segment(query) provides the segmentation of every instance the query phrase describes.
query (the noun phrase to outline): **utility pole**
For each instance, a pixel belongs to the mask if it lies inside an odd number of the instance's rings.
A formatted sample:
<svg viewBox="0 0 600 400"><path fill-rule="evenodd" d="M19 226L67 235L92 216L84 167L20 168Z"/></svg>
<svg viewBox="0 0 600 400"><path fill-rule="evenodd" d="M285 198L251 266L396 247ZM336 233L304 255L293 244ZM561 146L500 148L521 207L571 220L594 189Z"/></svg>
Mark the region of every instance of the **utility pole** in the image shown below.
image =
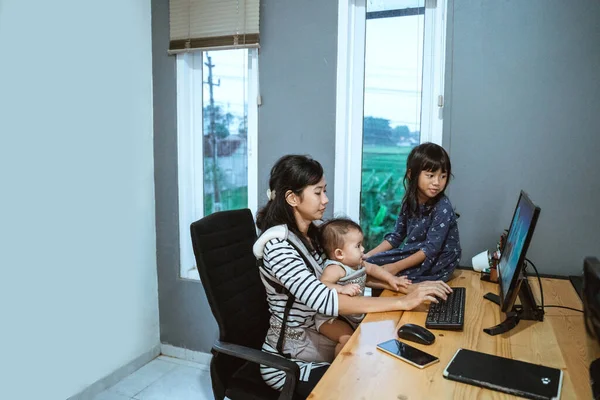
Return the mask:
<svg viewBox="0 0 600 400"><path fill-rule="evenodd" d="M217 145L217 138L215 130L215 110L213 90L213 86L220 86L220 79L217 84L213 83L212 69L214 66L207 51L206 55L208 62L204 63L208 68L208 81L203 83L209 84L210 120L210 137L212 146L213 158L212 172L213 174L213 188L214 192L213 197L213 212L221 211L221 201L217 173L217 154L218 150Z"/></svg>

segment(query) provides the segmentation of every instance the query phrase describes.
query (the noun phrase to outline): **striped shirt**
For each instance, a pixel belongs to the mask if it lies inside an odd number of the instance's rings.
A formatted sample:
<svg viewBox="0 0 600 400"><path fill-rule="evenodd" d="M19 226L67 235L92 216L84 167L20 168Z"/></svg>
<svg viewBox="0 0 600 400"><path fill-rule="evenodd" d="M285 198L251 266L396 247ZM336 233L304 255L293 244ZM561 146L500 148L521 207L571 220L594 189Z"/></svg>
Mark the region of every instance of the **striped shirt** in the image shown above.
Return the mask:
<svg viewBox="0 0 600 400"><path fill-rule="evenodd" d="M335 290L330 289L318 280L312 268L306 264L298 252L287 240L272 239L265 244L263 255L264 270L270 277L261 276L266 289L268 303L272 319L282 322L288 295L276 292L274 288L269 284L269 279L278 282L297 298L292 306L287 319L287 327L297 329L315 329L314 317L317 312L331 316L338 316L338 298ZM271 367L261 366L261 373L266 383L276 389L281 390L285 381L285 372ZM321 362L312 362L291 358L300 366L300 380L307 381L310 374L310 369L329 364ZM276 344L265 340L263 351L279 355L275 348ZM315 252L311 254L304 254L307 258L312 256L317 263L322 267L324 260L321 254Z"/></svg>

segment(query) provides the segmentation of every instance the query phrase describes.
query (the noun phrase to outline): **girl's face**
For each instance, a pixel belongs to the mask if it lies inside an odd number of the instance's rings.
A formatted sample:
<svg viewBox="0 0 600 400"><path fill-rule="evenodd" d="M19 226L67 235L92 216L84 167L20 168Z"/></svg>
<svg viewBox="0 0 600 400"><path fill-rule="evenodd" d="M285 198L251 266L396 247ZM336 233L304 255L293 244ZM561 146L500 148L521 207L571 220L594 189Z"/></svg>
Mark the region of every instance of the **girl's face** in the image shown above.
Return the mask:
<svg viewBox="0 0 600 400"><path fill-rule="evenodd" d="M441 168L436 171L421 171L418 180L418 191L419 203L422 204L435 197L446 188L448 178L448 174L444 172L443 173Z"/></svg>
<svg viewBox="0 0 600 400"><path fill-rule="evenodd" d="M306 221L311 221L322 219L324 212L329 201L326 192L326 188L327 184L324 177L315 185L308 185L302 192L299 200L295 206L295 210L302 219Z"/></svg>

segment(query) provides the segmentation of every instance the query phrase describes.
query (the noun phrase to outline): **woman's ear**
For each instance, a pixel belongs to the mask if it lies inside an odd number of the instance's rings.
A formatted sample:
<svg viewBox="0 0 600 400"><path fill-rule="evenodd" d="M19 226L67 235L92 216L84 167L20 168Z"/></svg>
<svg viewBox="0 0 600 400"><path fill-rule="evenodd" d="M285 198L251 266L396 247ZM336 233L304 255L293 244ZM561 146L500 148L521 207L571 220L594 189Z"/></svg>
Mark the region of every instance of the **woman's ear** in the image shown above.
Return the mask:
<svg viewBox="0 0 600 400"><path fill-rule="evenodd" d="M407 171L407 176L410 181L411 178L411 171L409 168Z"/></svg>
<svg viewBox="0 0 600 400"><path fill-rule="evenodd" d="M285 194L285 199L288 204L293 207L297 206L299 204L299 200L297 195L291 190L288 190Z"/></svg>

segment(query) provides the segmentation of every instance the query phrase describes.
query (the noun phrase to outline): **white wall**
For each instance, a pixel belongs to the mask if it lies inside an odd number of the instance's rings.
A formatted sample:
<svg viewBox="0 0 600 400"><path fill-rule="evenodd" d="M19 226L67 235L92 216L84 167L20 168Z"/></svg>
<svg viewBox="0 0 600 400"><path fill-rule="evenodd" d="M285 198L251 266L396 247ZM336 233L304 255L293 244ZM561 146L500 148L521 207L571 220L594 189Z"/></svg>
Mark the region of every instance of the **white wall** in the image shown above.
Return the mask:
<svg viewBox="0 0 600 400"><path fill-rule="evenodd" d="M159 344L154 206L150 0L108 0L91 2L78 0L0 0L0 318L1 372L0 399L66 399Z"/></svg>

